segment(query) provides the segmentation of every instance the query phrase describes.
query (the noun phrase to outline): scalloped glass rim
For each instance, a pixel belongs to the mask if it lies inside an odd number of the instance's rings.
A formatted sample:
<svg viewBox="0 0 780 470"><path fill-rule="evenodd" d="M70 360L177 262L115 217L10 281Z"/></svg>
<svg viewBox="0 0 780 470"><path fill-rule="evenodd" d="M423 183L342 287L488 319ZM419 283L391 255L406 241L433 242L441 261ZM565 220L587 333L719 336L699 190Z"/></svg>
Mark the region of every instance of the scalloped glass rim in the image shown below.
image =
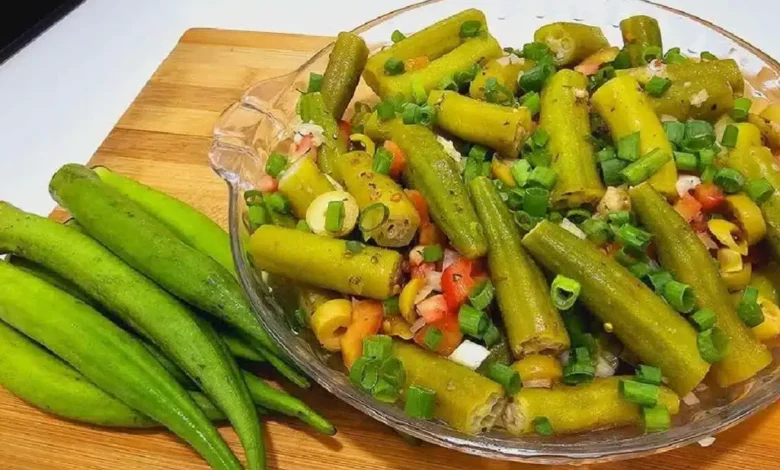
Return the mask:
<svg viewBox="0 0 780 470"><path fill-rule="evenodd" d="M735 389L730 403L702 410L691 420L662 433L642 434L616 429L581 435L538 438L533 436L513 437L505 433L493 432L473 436L460 433L439 422L414 420L407 417L400 408L378 402L353 387L344 373L330 367L327 355L293 332L281 307L263 280L257 275L245 253L247 232L241 219L246 210L241 194L262 171L263 156L285 141L290 112L290 103L284 100L316 64L323 64L332 47L332 42L292 73L254 84L240 100L224 112L215 126L213 144L209 156L213 168L229 184L229 222L232 248L241 283L264 326L299 367L329 392L371 417L399 431L440 446L490 458L546 464L579 464L633 458L666 451L690 444L729 428L780 398L780 378L777 349L773 365L755 380ZM588 8L596 5L611 12L611 18L618 18L642 11L706 28L711 40L720 39L729 48L724 51L709 44L702 44L718 55L739 56L739 64L762 79L751 81L753 96L762 98L780 88L780 64L747 42L702 19L675 9L644 0L620 1L620 7L612 0L572 1L555 1L555 8L532 2L431 0L394 11L370 21L352 31L362 35L380 30L383 38L389 38L393 21L411 19L424 8L432 5L445 7L448 13L437 16L419 14L415 27L421 27L453 12L469 7L498 9L511 16L510 6L527 14L542 10L550 16L536 16L549 21L571 18L607 27L616 25L617 21L594 21ZM523 30L518 41L528 40L529 30ZM520 3L528 3L524 10Z"/></svg>

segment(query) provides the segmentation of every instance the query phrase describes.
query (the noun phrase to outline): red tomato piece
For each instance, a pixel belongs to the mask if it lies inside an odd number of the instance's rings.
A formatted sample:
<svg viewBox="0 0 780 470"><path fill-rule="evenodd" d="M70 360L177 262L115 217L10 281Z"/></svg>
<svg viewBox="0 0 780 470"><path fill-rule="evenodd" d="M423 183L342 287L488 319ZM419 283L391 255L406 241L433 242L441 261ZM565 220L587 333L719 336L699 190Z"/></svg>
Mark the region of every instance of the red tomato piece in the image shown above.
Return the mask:
<svg viewBox="0 0 780 470"><path fill-rule="evenodd" d="M427 273L435 270L435 263L422 263L415 266L412 266L410 271L411 277L416 278L426 278Z"/></svg>
<svg viewBox="0 0 780 470"><path fill-rule="evenodd" d="M381 302L370 300L362 300L354 303L353 307L352 320L346 331L340 339L342 356L345 364L348 368L362 355L363 349L363 339L369 336L377 334L381 326L384 315L384 310Z"/></svg>
<svg viewBox="0 0 780 470"><path fill-rule="evenodd" d="M427 323L432 323L444 317L448 313L446 300L443 295L439 294L440 295L435 295L428 298L416 305L417 310Z"/></svg>
<svg viewBox="0 0 780 470"><path fill-rule="evenodd" d="M302 136L300 141L297 145L295 149L295 154L300 155L304 154L310 150L313 146L313 136L310 134Z"/></svg>
<svg viewBox="0 0 780 470"><path fill-rule="evenodd" d="M442 338L438 346L434 351L438 354L445 356L449 356L456 349L463 339L463 335L460 330L457 315L446 315L443 318L425 326L417 332L414 337L414 341L423 348L428 349L424 339L428 330L435 327L439 329L442 333Z"/></svg>
<svg viewBox="0 0 780 470"><path fill-rule="evenodd" d="M405 166L406 162L406 158L404 153L397 144L392 141L388 140L383 143L384 148L391 152L393 156L390 168L390 176L395 179L399 178Z"/></svg>
<svg viewBox="0 0 780 470"><path fill-rule="evenodd" d="M725 200L724 194L720 188L714 184L710 183L704 183L697 186L694 190L694 198L700 203L702 211L709 212L718 209Z"/></svg>
<svg viewBox="0 0 780 470"><path fill-rule="evenodd" d="M257 189L263 193L274 192L278 189L278 181L269 175L265 174L260 177L257 185Z"/></svg>
<svg viewBox="0 0 780 470"><path fill-rule="evenodd" d="M689 194L685 194L675 203L674 208L683 218L688 223L695 219L701 214L702 204L695 198Z"/></svg>
<svg viewBox="0 0 780 470"><path fill-rule="evenodd" d="M467 299L469 294L475 283L471 273L472 271L472 261L465 258L459 258L444 270L442 274L441 282L443 294L446 300L448 308L451 312L456 312Z"/></svg>
<svg viewBox="0 0 780 470"><path fill-rule="evenodd" d="M339 129L344 138L347 142L349 141L349 137L351 134L351 123L347 121L343 120L340 120L338 124L339 125Z"/></svg>
<svg viewBox="0 0 780 470"><path fill-rule="evenodd" d="M428 208L428 204L422 196L420 192L416 190L404 189L405 193L415 207L420 217L420 226L424 226L430 223L430 220Z"/></svg>

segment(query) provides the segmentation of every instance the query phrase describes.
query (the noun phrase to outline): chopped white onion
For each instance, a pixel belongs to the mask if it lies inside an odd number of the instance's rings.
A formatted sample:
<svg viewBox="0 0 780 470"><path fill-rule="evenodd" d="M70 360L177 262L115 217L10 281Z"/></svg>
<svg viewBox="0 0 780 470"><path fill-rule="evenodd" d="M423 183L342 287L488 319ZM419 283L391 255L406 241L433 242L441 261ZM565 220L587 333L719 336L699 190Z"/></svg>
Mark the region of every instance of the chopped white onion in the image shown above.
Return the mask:
<svg viewBox="0 0 780 470"><path fill-rule="evenodd" d="M655 260L651 258L648 260L648 264L652 270L660 270L661 268L658 262Z"/></svg>
<svg viewBox="0 0 780 470"><path fill-rule="evenodd" d="M476 370L485 359L490 355L490 351L483 346L472 342L468 340L464 340L453 352L449 357L450 360L466 367L472 370Z"/></svg>
<svg viewBox="0 0 780 470"><path fill-rule="evenodd" d="M589 95L587 90L583 88L575 88L573 89L574 95L575 97L580 99L587 98Z"/></svg>
<svg viewBox="0 0 780 470"><path fill-rule="evenodd" d="M444 252L442 264L442 270L446 269L452 264L457 261L460 256L455 250L445 249Z"/></svg>
<svg viewBox="0 0 780 470"><path fill-rule="evenodd" d="M426 283L430 285L434 291L438 292L442 291L441 281L442 273L437 271L428 271L426 274Z"/></svg>
<svg viewBox="0 0 780 470"><path fill-rule="evenodd" d="M689 406L693 406L697 405L701 402L700 401L696 395L692 392L688 393L690 394L685 395L682 399L685 404Z"/></svg>
<svg viewBox="0 0 780 470"><path fill-rule="evenodd" d="M581 239L586 239L587 235L575 224L566 218L561 221L560 225L562 228L568 231L576 236Z"/></svg>
<svg viewBox="0 0 780 470"><path fill-rule="evenodd" d="M423 317L419 317L411 326L409 331L413 334L415 334L420 330L426 325L426 321Z"/></svg>
<svg viewBox="0 0 780 470"><path fill-rule="evenodd" d="M552 384L551 380L547 379L536 379L532 380L523 381L523 388L551 388Z"/></svg>
<svg viewBox="0 0 780 470"><path fill-rule="evenodd" d="M676 183L676 189L679 196L683 196L687 194L697 186L701 184L701 180L698 176L692 175L680 175Z"/></svg>
<svg viewBox="0 0 780 470"><path fill-rule="evenodd" d="M324 129L320 126L316 124L312 123L300 123L295 130L297 134L299 134L303 136L308 135L312 135L312 141L314 146L319 146L323 143L324 139Z"/></svg>
<svg viewBox="0 0 780 470"><path fill-rule="evenodd" d="M409 261L412 266L417 266L423 263L424 259L423 254L424 245L418 245L410 250L409 255Z"/></svg>
<svg viewBox="0 0 780 470"><path fill-rule="evenodd" d="M712 445L715 441L715 437L709 436L698 441L698 444L703 447L708 447Z"/></svg>
<svg viewBox="0 0 780 470"><path fill-rule="evenodd" d="M708 232L697 232L697 235L704 245L709 249L718 249L718 245L717 244L712 238Z"/></svg>
<svg viewBox="0 0 780 470"><path fill-rule="evenodd" d="M619 362L617 357L606 351L601 351L597 358L596 368L595 373L596 377L610 377L614 375L616 371Z"/></svg>
<svg viewBox="0 0 780 470"><path fill-rule="evenodd" d="M675 117L670 115L664 114L662 114L659 119L660 119L661 122L677 121L679 120Z"/></svg>
<svg viewBox="0 0 780 470"><path fill-rule="evenodd" d="M559 360L561 364L565 364L568 362L570 355L570 350L566 350L559 354Z"/></svg>
<svg viewBox="0 0 780 470"><path fill-rule="evenodd" d="M658 76L666 78L667 74L666 65L660 60L657 59L652 61L648 64L646 68L649 73L650 77Z"/></svg>

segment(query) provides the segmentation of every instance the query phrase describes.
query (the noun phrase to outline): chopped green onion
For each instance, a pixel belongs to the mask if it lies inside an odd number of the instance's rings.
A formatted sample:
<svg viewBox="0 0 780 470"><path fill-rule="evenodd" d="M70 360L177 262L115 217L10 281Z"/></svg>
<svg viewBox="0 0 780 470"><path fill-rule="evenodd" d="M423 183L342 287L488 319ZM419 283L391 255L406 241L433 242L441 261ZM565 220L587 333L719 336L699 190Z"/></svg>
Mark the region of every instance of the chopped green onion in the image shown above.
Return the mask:
<svg viewBox="0 0 780 470"><path fill-rule="evenodd" d="M486 346L489 348L498 343L501 339L501 334L497 327L491 322L487 329L482 337L482 339Z"/></svg>
<svg viewBox="0 0 780 470"><path fill-rule="evenodd" d="M607 146L596 152L597 161L602 162L616 158L616 152L615 148L611 146Z"/></svg>
<svg viewBox="0 0 780 470"><path fill-rule="evenodd" d="M481 22L476 20L470 20L462 23L460 27L460 31L459 34L461 38L469 38L477 36L479 34L481 27Z"/></svg>
<svg viewBox="0 0 780 470"><path fill-rule="evenodd" d="M373 166L373 170L378 173L386 175L390 174L389 173L393 158L393 155L390 151L383 147L378 147L374 155Z"/></svg>
<svg viewBox="0 0 780 470"><path fill-rule="evenodd" d="M323 75L316 73L310 73L308 86L307 93L320 92L323 80Z"/></svg>
<svg viewBox="0 0 780 470"><path fill-rule="evenodd" d="M677 168L682 171L693 171L697 170L698 166L698 160L696 155L691 153L684 152L680 152L674 151L674 158Z"/></svg>
<svg viewBox="0 0 780 470"><path fill-rule="evenodd" d="M398 30L394 30L391 35L391 39L393 43L396 43L401 41L407 37L404 34Z"/></svg>
<svg viewBox="0 0 780 470"><path fill-rule="evenodd" d="M691 322L696 326L699 331L704 331L709 329L715 326L717 319L715 312L709 308L705 308L697 311L690 317Z"/></svg>
<svg viewBox="0 0 780 470"><path fill-rule="evenodd" d="M714 127L709 122L701 120L689 120L685 125L685 135L682 146L686 150L694 152L711 147L715 141Z"/></svg>
<svg viewBox="0 0 780 470"><path fill-rule="evenodd" d="M774 191L774 189L767 179L763 178L749 180L745 186L745 191L750 198L759 205L764 203L771 195Z"/></svg>
<svg viewBox="0 0 780 470"><path fill-rule="evenodd" d="M656 386L661 385L662 381L662 373L660 368L643 364L637 365L635 380L639 382Z"/></svg>
<svg viewBox="0 0 780 470"><path fill-rule="evenodd" d="M468 182L475 178L479 176L489 176L491 166L490 162L480 162L476 160L472 159L468 159L465 164L463 176L464 177L464 181Z"/></svg>
<svg viewBox="0 0 780 470"><path fill-rule="evenodd" d="M601 68L594 74L589 77L588 82L588 88L589 92L593 93L607 82L612 79L616 77L615 67L608 65Z"/></svg>
<svg viewBox="0 0 780 470"><path fill-rule="evenodd" d="M305 309L299 307L294 310L292 316L292 320L296 328L301 329L307 328L309 323L308 320L308 315Z"/></svg>
<svg viewBox="0 0 780 470"><path fill-rule="evenodd" d="M418 77L414 77L411 83L412 93L414 100L417 104L422 105L427 102L427 92L422 82Z"/></svg>
<svg viewBox="0 0 780 470"><path fill-rule="evenodd" d="M514 213L514 220L523 233L527 232L534 228L539 221L540 223L541 217L532 216L523 210L519 210Z"/></svg>
<svg viewBox="0 0 780 470"><path fill-rule="evenodd" d="M732 116L737 122L741 122L746 120L750 109L753 102L748 98L738 98L734 100Z"/></svg>
<svg viewBox="0 0 780 470"><path fill-rule="evenodd" d="M349 240L345 242L346 248L350 253L356 254L362 252L362 251L365 247L365 245L360 242L353 240Z"/></svg>
<svg viewBox="0 0 780 470"><path fill-rule="evenodd" d="M664 287L668 282L673 281L673 277L669 272L665 271L656 271L656 272L649 274L648 278L652 286L657 293L661 293Z"/></svg>
<svg viewBox="0 0 780 470"><path fill-rule="evenodd" d="M311 232L311 229L308 224L305 220L299 220L296 224L296 229L300 231L307 232ZM350 249L349 244L346 248ZM362 244L360 249L362 250Z"/></svg>
<svg viewBox="0 0 780 470"><path fill-rule="evenodd" d="M283 155L276 152L272 152L268 157L265 168L265 172L273 178L277 178L282 171L286 168L287 164L287 158Z"/></svg>
<svg viewBox="0 0 780 470"><path fill-rule="evenodd" d="M389 209L384 203L374 203L367 207L361 211L358 222L358 226L363 233L375 230L386 222L389 217Z"/></svg>
<svg viewBox="0 0 780 470"><path fill-rule="evenodd" d="M629 53L623 48L617 55L613 61L612 60L612 65L616 70L621 69L627 69L631 67L631 61Z"/></svg>
<svg viewBox="0 0 780 470"><path fill-rule="evenodd" d="M405 413L412 418L427 419L432 418L434 414L436 392L416 385L411 385L406 392Z"/></svg>
<svg viewBox="0 0 780 470"><path fill-rule="evenodd" d="M640 382L633 380L620 380L619 385L619 391L622 397L628 402L644 406L652 407L657 405L660 392L659 386Z"/></svg>
<svg viewBox="0 0 780 470"><path fill-rule="evenodd" d="M384 314L387 317L396 315L400 312L399 303L399 296L394 296L383 300L382 302Z"/></svg>
<svg viewBox="0 0 780 470"><path fill-rule="evenodd" d="M704 51L702 52L701 52L700 56L702 60L718 60L717 56L708 51Z"/></svg>
<svg viewBox="0 0 780 470"><path fill-rule="evenodd" d="M406 103L403 108L401 115L403 124L415 124L415 118L417 113L418 105L414 103Z"/></svg>
<svg viewBox="0 0 780 470"><path fill-rule="evenodd" d="M380 121L386 121L395 117L395 108L393 104L387 101L383 101L376 105L376 109L377 115Z"/></svg>
<svg viewBox="0 0 780 470"><path fill-rule="evenodd" d="M487 377L503 386L504 390L511 395L516 394L522 387L522 381L518 372L512 368L499 362L494 362L487 368Z"/></svg>
<svg viewBox="0 0 780 470"><path fill-rule="evenodd" d="M262 225L269 223L269 216L267 208L262 204L260 205L250 205L247 210L247 216L249 220L250 230L253 231Z"/></svg>
<svg viewBox="0 0 780 470"><path fill-rule="evenodd" d="M637 130L637 132L622 137L618 140L617 153L618 158L629 162L633 162L639 159L640 155L640 134Z"/></svg>
<svg viewBox="0 0 780 470"><path fill-rule="evenodd" d="M554 223L559 224L563 221L564 217L563 216L560 212L556 211L552 211L547 214L547 218L550 222Z"/></svg>
<svg viewBox="0 0 780 470"><path fill-rule="evenodd" d="M760 325L764 320L764 316L761 308L758 302L758 298L759 292L757 288L753 286L747 286L744 290L743 294L737 309L737 315L745 325L751 328Z"/></svg>
<svg viewBox="0 0 780 470"><path fill-rule="evenodd" d="M648 263L643 262L639 261L632 264L628 267L629 271L637 278L644 281L649 275L651 273L651 269Z"/></svg>
<svg viewBox="0 0 780 470"><path fill-rule="evenodd" d="M424 343L430 350L435 351L439 346L443 338L443 334L441 330L434 326L430 326L424 335L423 340Z"/></svg>
<svg viewBox="0 0 780 470"><path fill-rule="evenodd" d="M716 326L707 330L699 332L697 336L697 346L702 359L711 364L720 361L727 353L729 349L729 336Z"/></svg>
<svg viewBox="0 0 780 470"><path fill-rule="evenodd" d="M527 212L530 215L536 217L542 217L546 215L548 208L548 202L550 193L547 189L536 187L531 187L526 189L523 204L523 211Z"/></svg>
<svg viewBox="0 0 780 470"><path fill-rule="evenodd" d="M343 201L332 201L328 203L325 216L326 220L325 227L327 231L333 232L337 232L341 230L343 226L344 217L345 213Z"/></svg>
<svg viewBox="0 0 780 470"><path fill-rule="evenodd" d="M279 193L274 193L264 197L264 203L269 210L279 213L286 214L290 214L290 203L288 199L283 195Z"/></svg>
<svg viewBox="0 0 780 470"><path fill-rule="evenodd" d="M544 188L550 190L554 187L557 180L557 175L555 171L549 168L541 166L537 166L531 173L528 179L527 184L530 186L535 186Z"/></svg>
<svg viewBox="0 0 780 470"><path fill-rule="evenodd" d="M471 147L468 153L468 158L476 161L481 162L485 161L489 155L489 150L481 145L476 144Z"/></svg>
<svg viewBox="0 0 780 470"><path fill-rule="evenodd" d="M553 429L551 423L547 417L536 417L533 422L534 430L537 434L545 436L549 436L553 435Z"/></svg>
<svg viewBox="0 0 780 470"><path fill-rule="evenodd" d="M685 124L678 121L664 121L662 125L668 140L675 145L678 146L682 145L684 139L685 133Z"/></svg>
<svg viewBox="0 0 780 470"><path fill-rule="evenodd" d="M714 176L714 183L721 188L725 192L730 194L735 193L741 190L744 184L744 178L740 172L731 168L718 168Z"/></svg>
<svg viewBox="0 0 780 470"><path fill-rule="evenodd" d="M379 378L379 370L382 362L368 356L362 356L353 364L349 371L349 377L352 383L360 389L369 393L374 389Z"/></svg>
<svg viewBox="0 0 780 470"><path fill-rule="evenodd" d="M671 417L667 408L663 405L658 405L654 407L642 407L641 412L644 429L647 432L658 432L668 430L671 426Z"/></svg>
<svg viewBox="0 0 780 470"><path fill-rule="evenodd" d="M525 155L526 160L534 167L549 167L551 163L552 156L547 148L538 148Z"/></svg>
<svg viewBox="0 0 780 470"><path fill-rule="evenodd" d="M623 210L609 213L607 217L610 223L614 226L619 228L620 227L631 222L631 215L630 211Z"/></svg>
<svg viewBox="0 0 780 470"><path fill-rule="evenodd" d="M701 173L700 178L703 183L713 183L715 175L717 171L713 165L707 165L702 169Z"/></svg>
<svg viewBox="0 0 780 470"><path fill-rule="evenodd" d="M420 106L416 109L414 119L414 123L422 126L430 127L435 121L436 116L436 112L433 106L427 105L423 105L425 106Z"/></svg>
<svg viewBox="0 0 780 470"><path fill-rule="evenodd" d="M616 233L617 240L634 253L644 253L652 237L651 234L630 224L623 224Z"/></svg>
<svg viewBox="0 0 780 470"><path fill-rule="evenodd" d="M391 57L385 62L384 67L385 73L388 75L398 75L404 73L404 62L398 59Z"/></svg>
<svg viewBox="0 0 780 470"><path fill-rule="evenodd" d="M525 191L521 188L513 188L508 191L507 195L507 199L506 203L511 210L518 210L522 208L522 204L524 199Z"/></svg>
<svg viewBox="0 0 780 470"><path fill-rule="evenodd" d="M664 56L663 61L666 64L679 64L684 63L689 61L689 59L681 53L680 47L675 47L668 50L667 51Z"/></svg>
<svg viewBox="0 0 780 470"><path fill-rule="evenodd" d="M600 162L602 177L604 184L608 186L618 186L623 183L623 178L620 172L627 166L626 162L617 158Z"/></svg>
<svg viewBox="0 0 780 470"><path fill-rule="evenodd" d="M573 209L569 210L566 214L566 218L572 222L579 225L591 218L591 214L588 210L579 208L577 209Z"/></svg>
<svg viewBox="0 0 780 470"><path fill-rule="evenodd" d="M406 374L401 361L395 357L387 357L382 363L380 370L380 378L397 387L401 387L405 382Z"/></svg>
<svg viewBox="0 0 780 470"><path fill-rule="evenodd" d="M438 89L442 90L457 91L459 90L459 86L452 77L448 76L443 78L442 78L438 85Z"/></svg>
<svg viewBox="0 0 780 470"><path fill-rule="evenodd" d="M714 165L715 157L716 153L714 149L710 148L706 148L698 151L698 168L700 172L708 165Z"/></svg>
<svg viewBox="0 0 780 470"><path fill-rule="evenodd" d="M503 85L499 83L495 77L489 77L485 83L484 89L485 93L485 100L490 103L494 103L506 105L513 104L514 102L514 96L513 92Z"/></svg>
<svg viewBox="0 0 780 470"><path fill-rule="evenodd" d="M530 139L533 145L538 148L544 147L549 141L550 136L548 132L542 128L538 128L531 134Z"/></svg>
<svg viewBox="0 0 780 470"><path fill-rule="evenodd" d="M662 49L658 46L646 46L643 52L642 58L645 64L648 64L654 60L662 56Z"/></svg>
<svg viewBox="0 0 780 470"><path fill-rule="evenodd" d="M589 360L587 361L574 360L570 359L565 365L563 369L563 373L562 382L568 385L576 385L592 381L595 375L595 367ZM581 348L587 350L587 348Z"/></svg>
<svg viewBox="0 0 780 470"><path fill-rule="evenodd" d="M380 378L373 389L371 393L373 397L382 402L392 404L396 402L400 395L399 388L385 380Z"/></svg>
<svg viewBox="0 0 780 470"><path fill-rule="evenodd" d="M728 148L735 148L739 133L739 128L732 124L728 124L725 129L721 141L721 145Z"/></svg>
<svg viewBox="0 0 780 470"><path fill-rule="evenodd" d="M555 307L560 310L567 310L574 305L580 293L581 287L580 283L573 279L561 275L557 275L552 282L550 291L552 300Z"/></svg>
<svg viewBox="0 0 780 470"><path fill-rule="evenodd" d="M656 148L641 157L641 158L625 167L620 173L624 180L631 185L637 185L653 176L659 170L668 162L672 159L672 155L666 151L660 148Z"/></svg>
<svg viewBox="0 0 780 470"><path fill-rule="evenodd" d="M263 195L261 191L255 190L248 190L244 192L244 199L247 206L259 205L263 205Z"/></svg>
<svg viewBox="0 0 780 470"><path fill-rule="evenodd" d="M527 184L532 171L531 166L528 161L523 159L519 159L514 162L511 169L512 174L515 181L519 188L525 187Z"/></svg>
<svg viewBox="0 0 780 470"><path fill-rule="evenodd" d="M363 338L363 356L381 360L383 361L387 358L391 356L392 344L392 337L385 335L374 335Z"/></svg>
<svg viewBox="0 0 780 470"><path fill-rule="evenodd" d="M525 92L532 92L530 91L540 92L546 81L555 71L555 67L548 63L542 63L520 75L518 79L518 86Z"/></svg>
<svg viewBox="0 0 780 470"><path fill-rule="evenodd" d="M484 310L489 306L493 299L495 290L492 282L488 279L481 281L474 286L469 293L469 301L473 307L479 310Z"/></svg>
<svg viewBox="0 0 780 470"><path fill-rule="evenodd" d="M695 299L693 289L687 285L674 280L665 283L663 290L663 296L671 306L681 313L690 313L693 309L695 305Z"/></svg>
<svg viewBox="0 0 780 470"><path fill-rule="evenodd" d="M443 250L441 246L437 244L433 245L428 245L423 248L422 253L423 261L427 263L431 263L440 261L443 257Z"/></svg>
<svg viewBox="0 0 780 470"><path fill-rule="evenodd" d="M546 44L537 42L533 42L524 44L520 56L537 62L543 59L543 58L551 55L551 52L549 48Z"/></svg>
<svg viewBox="0 0 780 470"><path fill-rule="evenodd" d="M589 240L599 246L604 244L611 240L612 236L612 231L610 228L608 223L601 219L592 218L583 222L581 228Z"/></svg>
<svg viewBox="0 0 780 470"><path fill-rule="evenodd" d="M622 247L618 251L615 255L615 259L618 263L627 268L633 265L638 262L642 261L645 257L641 254L633 250Z"/></svg>
<svg viewBox="0 0 780 470"><path fill-rule="evenodd" d="M460 308L458 315L458 320L461 331L467 335L476 338L482 338L490 325L490 321L483 311L477 309L464 303Z"/></svg>
<svg viewBox="0 0 780 470"><path fill-rule="evenodd" d="M459 87L463 86L470 82L474 80L479 69L479 65L475 63L468 70L456 72L453 76L453 79Z"/></svg>
<svg viewBox="0 0 780 470"><path fill-rule="evenodd" d="M532 117L536 115L540 112L541 107L541 103L540 96L537 92L529 92L520 97L520 105L526 107L529 111Z"/></svg>
<svg viewBox="0 0 780 470"><path fill-rule="evenodd" d="M648 82L645 86L645 90L648 95L655 97L659 97L663 95L669 88L672 84L672 81L666 78L654 76Z"/></svg>

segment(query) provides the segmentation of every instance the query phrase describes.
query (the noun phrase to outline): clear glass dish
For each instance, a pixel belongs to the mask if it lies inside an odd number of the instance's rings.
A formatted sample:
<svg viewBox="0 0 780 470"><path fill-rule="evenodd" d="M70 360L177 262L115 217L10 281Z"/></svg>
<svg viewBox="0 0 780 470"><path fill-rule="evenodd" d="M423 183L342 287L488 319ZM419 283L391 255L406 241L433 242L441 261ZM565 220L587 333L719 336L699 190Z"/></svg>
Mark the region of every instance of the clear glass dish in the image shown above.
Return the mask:
<svg viewBox="0 0 780 470"><path fill-rule="evenodd" d="M272 150L288 148L292 134L288 127L294 116L299 90L305 89L310 71L323 73L331 48L330 44L296 70L286 75L257 83L247 90L240 100L225 111L215 126L210 158L212 167L229 185L229 221L232 247L241 282L262 323L301 369L329 392L371 417L395 429L434 444L490 458L548 464L576 464L632 458L662 452L693 443L724 430L774 402L780 395L780 354L775 348L775 362L751 382L717 393L697 392L701 403L692 407L683 405L673 428L663 433L643 434L632 427L548 438L531 436L519 438L497 431L476 435L462 434L439 422L409 419L400 408L381 403L352 386L342 367L305 334L296 333L285 313L247 257L245 245L249 235L244 221L246 209L241 193L253 187L263 173L265 159ZM748 93L763 100L780 101L780 64L750 44L712 24L689 14L642 0L558 0L551 2L504 0L441 0L425 2L389 13L355 29L373 50L388 43L393 30L410 33L466 8L478 8L486 14L490 30L502 45L519 46L531 40L533 32L541 25L554 21L577 21L601 27L612 44L622 44L618 24L621 19L635 14L647 14L659 20L667 47L678 45L692 55L708 50L718 56L735 58L745 72ZM354 99L371 102L377 99L362 81Z"/></svg>

